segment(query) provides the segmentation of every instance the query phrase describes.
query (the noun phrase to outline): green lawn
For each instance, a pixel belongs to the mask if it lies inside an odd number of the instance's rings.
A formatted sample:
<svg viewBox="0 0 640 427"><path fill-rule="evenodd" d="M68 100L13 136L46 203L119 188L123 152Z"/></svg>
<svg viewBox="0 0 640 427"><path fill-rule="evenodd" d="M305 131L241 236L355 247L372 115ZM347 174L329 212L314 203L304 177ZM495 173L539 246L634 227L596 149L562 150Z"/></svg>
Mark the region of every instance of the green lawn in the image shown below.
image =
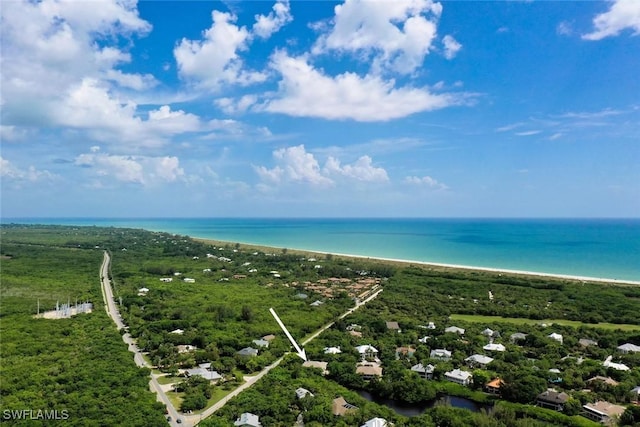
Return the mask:
<svg viewBox="0 0 640 427"><path fill-rule="evenodd" d="M494 322L520 324L556 324L566 326L581 327L581 326L611 330L619 329L625 331L640 330L640 325L604 323L591 324L578 321L574 321L563 319L548 319L538 320L522 318L512 318L497 316L471 315L464 314L454 314L450 315L450 320L455 320L471 322L490 323Z"/></svg>

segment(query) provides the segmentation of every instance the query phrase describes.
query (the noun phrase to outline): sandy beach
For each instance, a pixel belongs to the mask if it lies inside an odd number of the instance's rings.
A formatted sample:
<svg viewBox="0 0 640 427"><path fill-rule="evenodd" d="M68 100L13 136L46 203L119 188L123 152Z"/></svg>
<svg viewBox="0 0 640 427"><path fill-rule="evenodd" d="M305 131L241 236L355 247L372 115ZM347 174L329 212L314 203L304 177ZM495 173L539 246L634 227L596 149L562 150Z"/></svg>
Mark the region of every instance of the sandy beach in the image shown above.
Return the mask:
<svg viewBox="0 0 640 427"><path fill-rule="evenodd" d="M305 255L330 255L338 257L402 264L403 265L419 265L427 267L457 270L477 271L511 275L515 275L570 280L582 282L591 282L607 284L630 285L640 285L640 281L625 280L621 280L613 278L602 278L572 275L557 274L529 271L504 269L453 264L437 263L422 261L368 256L311 250L292 248L286 248L287 253L297 253ZM193 237L194 239L216 245L239 245L243 248L260 250L266 253L282 253L285 248L260 245L244 242L236 242L210 239L206 238Z"/></svg>

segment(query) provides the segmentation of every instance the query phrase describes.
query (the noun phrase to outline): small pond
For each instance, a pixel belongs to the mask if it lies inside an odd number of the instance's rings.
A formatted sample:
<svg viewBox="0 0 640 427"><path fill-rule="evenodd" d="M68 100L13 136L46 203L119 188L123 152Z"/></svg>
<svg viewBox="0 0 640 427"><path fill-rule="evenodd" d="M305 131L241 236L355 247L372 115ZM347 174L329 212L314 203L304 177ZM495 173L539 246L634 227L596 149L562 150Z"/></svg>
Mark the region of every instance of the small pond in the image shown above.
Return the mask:
<svg viewBox="0 0 640 427"><path fill-rule="evenodd" d="M492 405L478 403L463 397L445 395L437 399L425 403L413 404L375 396L368 392L362 390L358 392L360 396L368 400L388 407L397 413L404 416L411 417L419 415L423 413L428 409L438 405L449 405L453 407L466 409L477 412L483 409L491 409Z"/></svg>

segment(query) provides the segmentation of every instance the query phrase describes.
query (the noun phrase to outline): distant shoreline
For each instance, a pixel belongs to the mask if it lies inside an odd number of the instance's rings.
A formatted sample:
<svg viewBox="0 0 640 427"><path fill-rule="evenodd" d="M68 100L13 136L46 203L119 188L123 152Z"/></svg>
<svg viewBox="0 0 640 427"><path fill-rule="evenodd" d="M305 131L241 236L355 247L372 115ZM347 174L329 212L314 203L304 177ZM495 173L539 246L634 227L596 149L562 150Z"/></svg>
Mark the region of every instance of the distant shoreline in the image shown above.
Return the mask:
<svg viewBox="0 0 640 427"><path fill-rule="evenodd" d="M329 252L316 250L277 247L243 242L229 241L192 236L193 239L204 242L216 245L233 245L237 244L244 247L264 250L281 251L286 250L293 253L326 255L330 255L345 258L361 259L395 263L405 265L419 265L427 267L436 267L446 269L457 270L478 271L502 274L547 278L561 279L585 282L591 282L607 284L628 285L640 286L640 281L620 279L601 278L575 275L569 275L505 269L452 264L390 258Z"/></svg>

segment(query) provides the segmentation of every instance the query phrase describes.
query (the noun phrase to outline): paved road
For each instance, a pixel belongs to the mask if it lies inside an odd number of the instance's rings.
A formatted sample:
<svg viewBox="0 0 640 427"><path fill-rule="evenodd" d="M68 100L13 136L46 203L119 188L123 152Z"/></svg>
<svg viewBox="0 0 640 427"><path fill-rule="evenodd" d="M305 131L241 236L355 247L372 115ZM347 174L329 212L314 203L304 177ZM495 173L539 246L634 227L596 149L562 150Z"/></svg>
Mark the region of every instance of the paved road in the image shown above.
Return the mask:
<svg viewBox="0 0 640 427"><path fill-rule="evenodd" d="M105 304L105 310L114 322L119 331L125 328L125 326L120 315L113 296L113 292L109 278L109 273L110 257L107 251L105 251L102 265L100 269L101 284L103 296ZM181 415L175 408L159 384L155 375L151 374L149 386L151 391L155 392L157 396L157 400L165 404L171 419L169 425L173 427L190 427L193 425ZM128 348L134 355L134 360L137 366L151 368L143 358L142 353L129 333L122 334L123 341L127 344ZM178 418L183 420L182 424L177 423Z"/></svg>

